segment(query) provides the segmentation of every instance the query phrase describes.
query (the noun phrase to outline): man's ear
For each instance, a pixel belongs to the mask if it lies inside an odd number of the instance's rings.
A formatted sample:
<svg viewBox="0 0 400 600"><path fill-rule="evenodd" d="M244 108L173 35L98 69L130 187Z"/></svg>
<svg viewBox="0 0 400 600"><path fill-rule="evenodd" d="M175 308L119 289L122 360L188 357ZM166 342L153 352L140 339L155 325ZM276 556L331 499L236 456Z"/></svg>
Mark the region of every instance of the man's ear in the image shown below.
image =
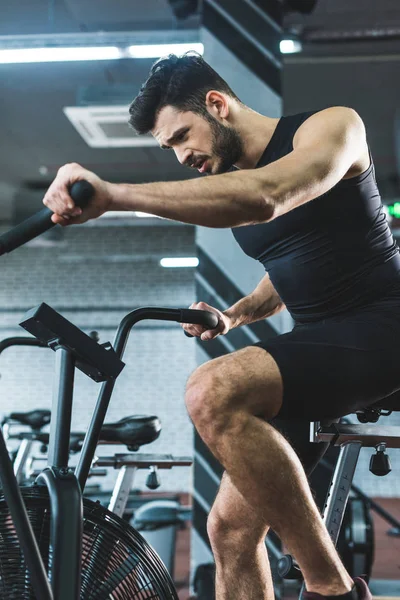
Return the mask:
<svg viewBox="0 0 400 600"><path fill-rule="evenodd" d="M209 112L216 118L227 119L229 115L229 104L228 99L226 95L218 91L214 90L210 90L206 96L206 106Z"/></svg>

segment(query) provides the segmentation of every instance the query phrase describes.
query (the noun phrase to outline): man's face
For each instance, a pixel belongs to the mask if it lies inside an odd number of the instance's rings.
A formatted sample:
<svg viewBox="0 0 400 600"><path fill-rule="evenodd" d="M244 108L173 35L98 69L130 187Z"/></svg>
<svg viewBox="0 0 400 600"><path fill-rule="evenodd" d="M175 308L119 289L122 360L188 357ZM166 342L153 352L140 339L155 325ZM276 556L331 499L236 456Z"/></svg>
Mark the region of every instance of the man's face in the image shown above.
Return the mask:
<svg viewBox="0 0 400 600"><path fill-rule="evenodd" d="M232 127L226 126L221 123L210 114L209 118L205 118L190 111L181 112L170 106L166 106L159 113L152 133L163 149L173 149L180 163L193 168L197 168L201 173L216 174L227 172L241 157L244 151L243 142L237 130Z"/></svg>

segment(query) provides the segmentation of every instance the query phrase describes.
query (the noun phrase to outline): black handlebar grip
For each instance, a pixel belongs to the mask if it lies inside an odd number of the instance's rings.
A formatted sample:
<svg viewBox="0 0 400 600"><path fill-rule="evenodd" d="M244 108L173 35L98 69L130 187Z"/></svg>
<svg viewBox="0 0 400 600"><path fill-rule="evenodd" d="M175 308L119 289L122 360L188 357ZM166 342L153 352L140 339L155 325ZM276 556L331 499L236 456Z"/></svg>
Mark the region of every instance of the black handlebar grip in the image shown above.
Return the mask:
<svg viewBox="0 0 400 600"><path fill-rule="evenodd" d="M17 248L52 228L55 224L51 220L53 213L50 209L44 208L9 231L0 236L0 256ZM81 208L85 208L94 194L94 188L89 182L82 180L74 183L69 190L70 195L76 205Z"/></svg>
<svg viewBox="0 0 400 600"><path fill-rule="evenodd" d="M88 205L91 199L94 195L95 191L92 185L88 181L84 180L81 180L74 183L69 189L69 193L75 204L79 207L83 209Z"/></svg>
<svg viewBox="0 0 400 600"><path fill-rule="evenodd" d="M215 329L217 326L219 321L218 317L215 313L208 311L193 309L182 309L181 314L181 323L199 324L209 329ZM185 331L184 333L188 337L195 337Z"/></svg>

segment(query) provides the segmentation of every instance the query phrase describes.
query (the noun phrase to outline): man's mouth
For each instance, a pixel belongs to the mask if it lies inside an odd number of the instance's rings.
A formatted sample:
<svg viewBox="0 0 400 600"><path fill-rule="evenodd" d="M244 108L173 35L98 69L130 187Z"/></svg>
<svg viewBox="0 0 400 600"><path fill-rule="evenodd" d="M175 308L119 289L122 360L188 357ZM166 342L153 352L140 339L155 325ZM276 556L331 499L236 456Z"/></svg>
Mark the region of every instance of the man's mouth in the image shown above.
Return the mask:
<svg viewBox="0 0 400 600"><path fill-rule="evenodd" d="M199 158L200 159L197 159L190 164L190 167L197 169L200 173L204 173L207 167L207 159L203 159Z"/></svg>

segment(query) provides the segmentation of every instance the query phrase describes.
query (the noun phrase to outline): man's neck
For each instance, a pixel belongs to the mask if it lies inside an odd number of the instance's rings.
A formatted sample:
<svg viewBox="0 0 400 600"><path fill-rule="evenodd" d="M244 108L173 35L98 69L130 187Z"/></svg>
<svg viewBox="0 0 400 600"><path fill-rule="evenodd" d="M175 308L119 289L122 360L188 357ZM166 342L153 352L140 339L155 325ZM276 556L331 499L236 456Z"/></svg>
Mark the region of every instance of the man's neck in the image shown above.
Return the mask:
<svg viewBox="0 0 400 600"><path fill-rule="evenodd" d="M244 152L241 158L234 166L240 169L250 169L255 168L270 141L279 121L279 118L271 118L260 114L247 108L240 108L240 112L236 116L236 121L235 126L242 137L244 144Z"/></svg>

